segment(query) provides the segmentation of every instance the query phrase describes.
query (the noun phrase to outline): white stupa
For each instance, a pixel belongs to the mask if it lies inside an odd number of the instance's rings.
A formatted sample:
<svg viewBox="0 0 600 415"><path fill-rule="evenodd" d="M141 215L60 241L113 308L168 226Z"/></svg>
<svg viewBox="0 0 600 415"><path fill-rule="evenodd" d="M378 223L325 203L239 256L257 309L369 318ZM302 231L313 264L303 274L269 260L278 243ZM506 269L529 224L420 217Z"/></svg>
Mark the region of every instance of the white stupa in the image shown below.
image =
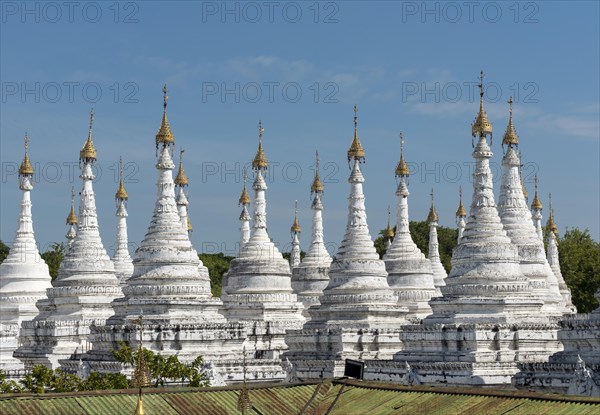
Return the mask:
<svg viewBox="0 0 600 415"><path fill-rule="evenodd" d="M329 281L328 272L332 259L328 252L324 243L323 217L322 216L323 209L322 196L324 192L324 188L319 175L319 158L318 151L316 155L315 174L311 187L311 192L312 202L311 206L312 214L312 227L311 244L300 264L292 269L292 287L298 298L304 304L304 317L310 318L308 311L309 307L320 304L320 298L323 294L323 290L327 286Z"/></svg>
<svg viewBox="0 0 600 415"><path fill-rule="evenodd" d="M437 290L446 285L445 280L447 273L440 260L438 236L437 231L439 217L435 208L434 201L434 194L432 188L431 197L432 198L431 207L427 218L430 228L428 249L429 253L428 258L431 264L434 280L434 284Z"/></svg>
<svg viewBox="0 0 600 415"><path fill-rule="evenodd" d="M133 264L129 253L128 244L127 221L128 213L126 207L128 199L128 194L125 188L123 180L123 174L122 159L120 159L120 176L119 186L115 196L117 207L116 213L117 221L117 225L116 246L114 255L112 259L115 267L115 272L120 284L124 286L133 273Z"/></svg>
<svg viewBox="0 0 600 415"><path fill-rule="evenodd" d="M71 192L71 207L68 216L66 220L66 224L69 228L67 233L65 236L67 240L67 249L70 249L75 238L77 232L76 231L78 220L75 211L75 194L74 187L72 187Z"/></svg>
<svg viewBox="0 0 600 415"><path fill-rule="evenodd" d="M455 214L458 232L458 236L457 241L459 244L463 235L466 225L466 221L467 213L464 207L462 197L462 185L459 189L459 205Z"/></svg>
<svg viewBox="0 0 600 415"><path fill-rule="evenodd" d="M267 232L266 202L265 193L267 187L263 176L268 166L262 143L263 129L259 122L259 147L252 164L256 174L253 186L255 193L254 201L253 230L251 237L241 248L239 256L231 261L229 269L224 278L226 282L222 296L226 315L229 321L289 322L291 326L300 327L304 320L302 316L302 305L292 291L290 266L270 238Z"/></svg>
<svg viewBox="0 0 600 415"><path fill-rule="evenodd" d="M391 358L392 354L401 348L398 331L409 309L398 305L398 299L389 285L384 263L377 253L368 228L363 187L364 178L359 166L366 156L358 137L355 105L354 138L348 153L348 159L351 163L349 207L345 236L330 266L329 273L329 283L320 298L320 305L313 306L308 309L310 318L301 330L290 330L285 339L291 349L284 356L290 360L298 379L340 376L343 372L345 358L364 359Z"/></svg>
<svg viewBox="0 0 600 415"><path fill-rule="evenodd" d="M31 194L33 183L34 170L28 155L29 137L25 134L25 155L19 169L19 187L22 192L21 203L16 234L9 253L0 266L0 369L9 372L23 368L21 362L11 356L17 347L20 322L32 320L38 313L37 301L46 298L46 290L51 287L51 278L48 267L40 255L37 247L33 228Z"/></svg>
<svg viewBox="0 0 600 415"><path fill-rule="evenodd" d="M502 163L503 169L498 206L499 213L504 229L514 245L518 247L519 262L523 274L529 279L534 296L543 300L544 304L543 312L549 315L561 315L566 311L564 302L560 294L557 280L546 260L543 243L539 238L533 225L531 214L525 199L524 190L520 173L520 156L518 152L519 140L513 125L512 112L512 96L509 101L510 107L510 113L509 122L501 144L507 147Z"/></svg>
<svg viewBox="0 0 600 415"><path fill-rule="evenodd" d="M300 245L299 236L301 232L301 228L298 221L298 203L296 200L295 205L295 210L294 221L292 225L290 230L292 237L290 256L290 267L293 271L294 268L298 267L301 261L301 249Z"/></svg>
<svg viewBox="0 0 600 415"><path fill-rule="evenodd" d="M550 211L546 226L547 236L547 260L557 280L559 291L563 299L566 308L565 313L568 314L572 314L577 313L577 308L572 304L571 292L565 281L560 268L558 248L558 228L555 222L554 213L552 206L551 196L548 197L550 198L549 207Z"/></svg>
<svg viewBox="0 0 600 415"><path fill-rule="evenodd" d="M388 274L388 283L398 297L398 304L408 307L409 312L406 318L419 319L431 314L431 309L428 303L432 297L440 295L439 289L436 289L431 264L414 242L410 234L409 225L408 202L408 179L410 172L404 158L403 151L404 140L402 132L400 135L401 145L400 159L395 171L398 182L396 194L398 200L397 205L397 220L396 229L393 241L383 258Z"/></svg>
<svg viewBox="0 0 600 415"><path fill-rule="evenodd" d="M38 301L39 314L34 320L23 323L21 330L22 346L15 352L15 356L25 361L27 367L35 362L57 368L61 359L66 359L88 348L90 326L105 324L106 320L113 315L112 300L123 296L115 272L114 265L107 254L100 237L93 186L94 175L91 167L96 161L96 151L92 139L93 112L92 112L87 140L80 152L81 174L83 185L80 197L77 233L60 266L57 278L53 282L53 287L47 290L48 299Z"/></svg>

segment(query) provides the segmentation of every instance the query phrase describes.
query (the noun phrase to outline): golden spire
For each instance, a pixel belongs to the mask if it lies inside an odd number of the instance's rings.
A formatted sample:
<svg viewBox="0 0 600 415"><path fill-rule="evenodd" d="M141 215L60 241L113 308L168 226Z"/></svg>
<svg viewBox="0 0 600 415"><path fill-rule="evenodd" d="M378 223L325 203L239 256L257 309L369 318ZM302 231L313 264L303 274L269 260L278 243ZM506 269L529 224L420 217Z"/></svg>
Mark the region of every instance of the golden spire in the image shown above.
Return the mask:
<svg viewBox="0 0 600 415"><path fill-rule="evenodd" d="M72 187L72 193L71 208L68 216L66 220L66 224L69 225L76 225L78 222L77 217L75 211L75 207L74 202L75 194L74 187Z"/></svg>
<svg viewBox="0 0 600 415"><path fill-rule="evenodd" d="M158 149L159 145L162 144L166 146L174 144L175 139L171 131L166 112L168 96L167 95L167 88L165 83L162 90L163 92L163 114L160 128L156 136L156 148Z"/></svg>
<svg viewBox="0 0 600 415"><path fill-rule="evenodd" d="M258 170L267 169L268 165L267 159L263 149L262 140L264 129L262 126L262 122L259 120L258 128L259 130L259 144L257 152L252 164L253 169Z"/></svg>
<svg viewBox="0 0 600 415"><path fill-rule="evenodd" d="M193 227L189 216L187 216L187 230L188 232L192 232L193 231Z"/></svg>
<svg viewBox="0 0 600 415"><path fill-rule="evenodd" d="M365 152L360 142L357 131L357 107L355 103L354 108L354 135L352 143L347 153L348 161L353 159L364 162L365 160Z"/></svg>
<svg viewBox="0 0 600 415"><path fill-rule="evenodd" d="M317 150L316 153L316 159L315 170L315 174L313 182L311 186L311 194L314 193L322 194L324 190L324 187L320 179L319 170L319 155Z"/></svg>
<svg viewBox="0 0 600 415"><path fill-rule="evenodd" d="M297 216L298 210L298 202L296 199L295 204L295 213L294 220L293 224L291 228L291 233L293 234L297 234L301 233L301 228L298 221L298 214Z"/></svg>
<svg viewBox="0 0 600 415"><path fill-rule="evenodd" d="M246 351L244 346L243 351L243 382L242 389L238 397L237 406L237 410L241 412L244 415L246 414L246 412L251 410L253 406L249 396L246 381L247 370L246 357Z"/></svg>
<svg viewBox="0 0 600 415"><path fill-rule="evenodd" d="M429 223L436 222L440 219L439 218L434 205L434 192L433 187L430 194L431 196L431 207L428 215L427 220Z"/></svg>
<svg viewBox="0 0 600 415"><path fill-rule="evenodd" d="M467 215L467 213L463 205L462 196L462 187L459 187L459 193L460 197L459 206L456 212L456 216L459 217L466 217Z"/></svg>
<svg viewBox="0 0 600 415"><path fill-rule="evenodd" d="M400 159L395 170L395 173L397 177L407 177L410 175L410 171L404 159L403 155L403 151L404 139L402 131L400 134Z"/></svg>
<svg viewBox="0 0 600 415"><path fill-rule="evenodd" d="M94 162L96 159L96 151L93 144L92 137L92 130L94 119L94 114L93 109L90 112L90 116L88 136L86 141L83 147L80 151L80 161L86 162Z"/></svg>
<svg viewBox="0 0 600 415"><path fill-rule="evenodd" d="M120 167L119 174L120 180L118 189L115 195L115 198L119 201L123 201L128 200L128 194L126 191L123 180L123 167L122 158L120 157L119 165Z"/></svg>
<svg viewBox="0 0 600 415"><path fill-rule="evenodd" d="M535 178L535 193L534 198L532 202L531 209L534 210L542 210L543 206L538 196L538 178L536 173Z"/></svg>
<svg viewBox="0 0 600 415"><path fill-rule="evenodd" d="M34 174L34 170L29 158L28 151L29 141L29 137L27 132L26 132L24 140L25 153L24 158L20 166L19 171L19 175L22 176L31 176Z"/></svg>
<svg viewBox="0 0 600 415"><path fill-rule="evenodd" d="M387 226L384 230L383 234L384 238L391 240L393 239L395 234L393 229L390 224L390 214L391 216L390 206L388 206L387 213Z"/></svg>
<svg viewBox="0 0 600 415"><path fill-rule="evenodd" d="M249 194L248 194L246 185L247 177L246 168L244 168L243 171L243 182L244 182L243 186L243 190L240 196L239 200L238 205L249 205L250 203L250 199Z"/></svg>
<svg viewBox="0 0 600 415"><path fill-rule="evenodd" d="M558 232L558 228L554 220L554 210L552 206L552 203L551 194L549 194L549 215L546 226L546 232L553 232L558 239L559 234Z"/></svg>
<svg viewBox="0 0 600 415"><path fill-rule="evenodd" d="M139 390L137 406L134 415L143 415L145 414L143 406L142 393L142 388L150 383L147 364L145 360L143 345L143 319L141 314L138 319L133 320L133 323L139 327L140 339L136 359L136 366L133 373L133 383Z"/></svg>
<svg viewBox="0 0 600 415"><path fill-rule="evenodd" d="M492 135L492 126L487 117L487 115L484 109L483 100L483 80L484 74L482 70L480 73L480 81L479 85L480 93L480 104L479 111L473 124L472 125L472 137L482 136L486 136L488 134Z"/></svg>
<svg viewBox="0 0 600 415"><path fill-rule="evenodd" d="M514 145L518 145L518 137L514 128L513 121L512 122L513 114L513 110L512 106L513 102L512 95L508 101L509 105L509 122L503 138L502 145L506 145L510 146Z"/></svg>
<svg viewBox="0 0 600 415"><path fill-rule="evenodd" d="M181 187L187 186L189 182L187 177L183 168L182 162L183 154L185 150L181 148L180 153L179 169L177 175L174 181L174 184Z"/></svg>

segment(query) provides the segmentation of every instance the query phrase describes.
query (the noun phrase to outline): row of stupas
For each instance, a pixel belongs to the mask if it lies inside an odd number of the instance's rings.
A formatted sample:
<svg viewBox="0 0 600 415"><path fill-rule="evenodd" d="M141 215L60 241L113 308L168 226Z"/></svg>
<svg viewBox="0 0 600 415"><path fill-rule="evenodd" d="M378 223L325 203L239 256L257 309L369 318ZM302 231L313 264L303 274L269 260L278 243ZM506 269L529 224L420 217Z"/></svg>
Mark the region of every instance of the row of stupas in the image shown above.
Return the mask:
<svg viewBox="0 0 600 415"><path fill-rule="evenodd" d="M111 352L123 341L138 344L133 321L143 314L142 338L146 347L166 355L175 354L188 361L202 353L214 386L242 380L242 350L250 351L247 367L251 380L304 379L342 376L346 358L366 361L365 377L409 383L502 384L513 382L518 385L546 384L555 378L554 387L565 389L565 369L558 375L537 376L536 367L558 358L563 368L584 367L578 372L591 391L599 362L591 358L591 370L570 353L585 343L592 352L600 349L598 315L569 317L576 312L558 264L557 232L552 209L548 220L548 249L545 253L541 221L542 206L537 190L529 211L520 173L519 140L513 125L511 99L509 123L501 144L504 149L500 196L496 205L490 168L492 127L484 110L482 73L479 112L472 126L474 169L472 202L468 214L461 198L457 212L458 244L452 254L452 268L448 276L441 264L437 237L438 218L432 192L428 259L415 244L409 231L409 171L404 154L404 136L400 136L400 159L395 169L397 208L395 232L389 222L384 232L386 251L382 259L376 251L367 222L361 165L367 156L359 138L356 105L354 116L354 136L347 155L350 164L348 218L344 237L333 259L324 244L323 213L324 186L319 177L319 155L311 188L312 229L309 249L301 259L300 231L296 213L291 229L292 249L289 263L268 236L265 174L269 164L263 146L263 127L259 122L259 146L251 167L254 172L252 214L244 171L244 187L240 199L240 250L223 279L221 299L211 296L209 273L190 242L187 189L189 183L183 167L183 150L175 179L173 155L175 139L167 118L167 90L163 88L163 116L156 139L157 199L145 237L131 258L127 246L127 192L121 177L116 195L117 245L113 258L109 258L100 238L92 182L97 153L92 138L93 113L86 142L80 153L82 187L77 217L73 198L68 219L68 249L54 282L37 250L33 233L30 193L33 171L27 150L18 177L23 193L18 231L9 256L0 267L2 367L15 377L39 363L77 373L131 371L114 360ZM578 321L583 328L588 320L596 322L594 339L577 327L566 344L559 336Z"/></svg>

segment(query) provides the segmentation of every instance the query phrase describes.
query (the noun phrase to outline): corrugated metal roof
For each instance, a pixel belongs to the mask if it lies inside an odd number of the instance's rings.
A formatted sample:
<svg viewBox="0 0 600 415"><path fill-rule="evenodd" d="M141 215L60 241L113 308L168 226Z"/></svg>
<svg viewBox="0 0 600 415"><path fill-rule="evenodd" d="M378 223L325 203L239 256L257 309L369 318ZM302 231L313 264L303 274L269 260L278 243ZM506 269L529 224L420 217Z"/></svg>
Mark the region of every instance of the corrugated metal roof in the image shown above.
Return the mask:
<svg viewBox="0 0 600 415"><path fill-rule="evenodd" d="M567 397L478 389L442 388L434 389L422 386L411 388L395 384L351 381L334 381L321 384L273 385L249 385L249 395L253 405L249 414L274 415L300 414L303 408L306 415L422 414L491 415L501 414L516 415L585 415L600 414L600 399ZM20 396L0 396L0 415L132 415L138 398L134 390L123 391L103 391L75 394L55 394ZM217 415L237 414L237 401L240 389L230 388L148 390L143 395L146 415L194 415L198 414Z"/></svg>

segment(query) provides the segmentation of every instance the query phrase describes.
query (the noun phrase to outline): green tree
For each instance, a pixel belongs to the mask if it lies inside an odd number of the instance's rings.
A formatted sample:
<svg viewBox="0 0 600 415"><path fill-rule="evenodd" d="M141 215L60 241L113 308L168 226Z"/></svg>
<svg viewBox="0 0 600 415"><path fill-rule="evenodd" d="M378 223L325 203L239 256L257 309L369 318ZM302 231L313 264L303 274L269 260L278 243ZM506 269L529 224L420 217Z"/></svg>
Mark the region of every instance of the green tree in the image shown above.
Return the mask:
<svg viewBox="0 0 600 415"><path fill-rule="evenodd" d="M6 378L6 375L4 371L0 369L0 393L21 393L24 391L22 387L16 382L13 380L8 381Z"/></svg>
<svg viewBox="0 0 600 415"><path fill-rule="evenodd" d="M58 276L58 270L63 259L66 251L66 246L63 242L59 243L55 242L50 245L50 249L45 252L41 254L41 256L49 267L49 271L53 281Z"/></svg>
<svg viewBox="0 0 600 415"><path fill-rule="evenodd" d="M209 381L206 375L202 369L204 363L203 359L200 355L192 363L184 363L180 362L177 356L173 355L166 358L159 354L143 347L144 359L147 363L151 378L155 387L162 386L169 383L180 382L183 387L187 383L188 386L209 386ZM139 351L132 348L125 342L119 342L119 348L113 351L113 355L117 361L132 366L136 362Z"/></svg>
<svg viewBox="0 0 600 415"><path fill-rule="evenodd" d="M0 264L5 260L9 253L9 247L0 240Z"/></svg>
<svg viewBox="0 0 600 415"><path fill-rule="evenodd" d="M217 253L215 254L199 254L200 259L208 269L211 282L211 287L212 295L220 298L222 286L222 278L229 268L230 262L235 258L231 256L227 256L222 253Z"/></svg>
<svg viewBox="0 0 600 415"><path fill-rule="evenodd" d="M600 243L593 240L588 230L581 231L577 228L572 229L568 229L560 240L558 245L561 270L565 281L571 290L573 303L581 314L593 311L599 305L594 295L600 287Z"/></svg>
<svg viewBox="0 0 600 415"><path fill-rule="evenodd" d="M33 367L32 371L25 376L25 378L20 381L26 390L33 393L44 393L48 390L51 390L54 382L54 372L49 368L43 365L38 364Z"/></svg>

